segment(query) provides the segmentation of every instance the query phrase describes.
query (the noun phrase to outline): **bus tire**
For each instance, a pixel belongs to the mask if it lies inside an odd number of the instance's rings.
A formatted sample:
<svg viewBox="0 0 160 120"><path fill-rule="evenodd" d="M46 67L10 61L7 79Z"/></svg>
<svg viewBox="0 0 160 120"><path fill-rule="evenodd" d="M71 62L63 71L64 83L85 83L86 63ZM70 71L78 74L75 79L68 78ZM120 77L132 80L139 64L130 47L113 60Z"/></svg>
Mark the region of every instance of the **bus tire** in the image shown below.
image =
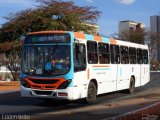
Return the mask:
<svg viewBox="0 0 160 120"><path fill-rule="evenodd" d="M127 91L131 94L133 94L135 90L135 80L132 76L130 79L129 90Z"/></svg>
<svg viewBox="0 0 160 120"><path fill-rule="evenodd" d="M95 102L96 101L97 93L97 88L94 82L91 81L89 84L88 89L86 100L87 103L90 104Z"/></svg>

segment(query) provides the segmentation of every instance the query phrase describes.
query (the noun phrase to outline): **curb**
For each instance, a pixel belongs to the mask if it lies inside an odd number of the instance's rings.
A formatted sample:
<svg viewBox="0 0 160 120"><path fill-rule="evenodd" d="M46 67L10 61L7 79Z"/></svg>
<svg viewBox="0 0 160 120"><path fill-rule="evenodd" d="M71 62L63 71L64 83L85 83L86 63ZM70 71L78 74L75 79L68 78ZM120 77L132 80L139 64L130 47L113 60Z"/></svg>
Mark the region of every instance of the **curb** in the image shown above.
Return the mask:
<svg viewBox="0 0 160 120"><path fill-rule="evenodd" d="M152 104L142 108L129 112L125 113L124 114L113 117L108 118L104 119L101 120L128 120L126 118L129 116L135 116L135 114L138 114L142 112L144 115L150 115L147 113L143 113L143 110L145 112L147 110L153 109L152 108L157 106L160 105L160 102L158 102L153 104ZM151 120L149 119L143 119L146 120ZM154 119L154 120L158 120L159 119ZM158 118L158 116L154 116L157 117Z"/></svg>

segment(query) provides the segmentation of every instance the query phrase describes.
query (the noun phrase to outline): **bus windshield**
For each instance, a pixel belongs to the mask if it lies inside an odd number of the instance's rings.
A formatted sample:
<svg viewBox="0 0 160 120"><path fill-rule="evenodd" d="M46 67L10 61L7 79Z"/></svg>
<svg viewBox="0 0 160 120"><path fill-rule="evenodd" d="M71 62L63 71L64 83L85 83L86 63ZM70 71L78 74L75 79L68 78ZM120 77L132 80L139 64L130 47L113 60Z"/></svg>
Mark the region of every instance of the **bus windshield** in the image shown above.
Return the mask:
<svg viewBox="0 0 160 120"><path fill-rule="evenodd" d="M23 51L22 69L22 72L29 75L37 75L44 76L48 75L49 76L62 75L68 73L70 69L70 50L70 46L68 45L40 45L33 45L31 46L24 46Z"/></svg>

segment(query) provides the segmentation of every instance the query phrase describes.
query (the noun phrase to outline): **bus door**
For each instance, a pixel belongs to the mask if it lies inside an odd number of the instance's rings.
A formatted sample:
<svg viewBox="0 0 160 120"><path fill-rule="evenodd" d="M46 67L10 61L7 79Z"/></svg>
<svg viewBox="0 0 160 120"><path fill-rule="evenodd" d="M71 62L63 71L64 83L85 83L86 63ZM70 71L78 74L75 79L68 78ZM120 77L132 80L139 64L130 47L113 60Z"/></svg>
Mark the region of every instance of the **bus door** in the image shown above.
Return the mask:
<svg viewBox="0 0 160 120"><path fill-rule="evenodd" d="M138 48L137 51L137 62L140 68L139 81L140 87L142 85L142 81L144 81L144 77L143 72L144 74L144 69L143 60L142 49Z"/></svg>
<svg viewBox="0 0 160 120"><path fill-rule="evenodd" d="M73 90L73 94L76 95L73 97L78 98L80 97L78 96L84 97L86 93L85 89L83 89L87 86L83 86L87 83L87 79L86 64L86 51L85 44L81 43L74 43L73 47L74 47L73 49L74 53L73 51L74 65L74 80L73 84L79 88L78 91Z"/></svg>
<svg viewBox="0 0 160 120"><path fill-rule="evenodd" d="M120 57L119 50L119 46L117 45L112 45L111 43L110 47L111 59L111 68L110 75L111 73L110 81L112 85L112 88L109 89L112 91L116 91L117 89L118 75L119 69Z"/></svg>
<svg viewBox="0 0 160 120"><path fill-rule="evenodd" d="M120 51L121 57L118 59L120 59L119 64L120 62L122 63L118 65L118 71L117 86L117 90L120 90L128 88L130 76L130 66L128 65L129 63L129 53L128 55L129 51L129 50L127 46L120 46Z"/></svg>
<svg viewBox="0 0 160 120"><path fill-rule="evenodd" d="M143 58L143 64L141 64L141 77L142 75L141 79L142 77L141 84L142 85L146 84L149 80L149 71L148 58L148 50L147 49L143 49L142 52L143 56L142 60Z"/></svg>

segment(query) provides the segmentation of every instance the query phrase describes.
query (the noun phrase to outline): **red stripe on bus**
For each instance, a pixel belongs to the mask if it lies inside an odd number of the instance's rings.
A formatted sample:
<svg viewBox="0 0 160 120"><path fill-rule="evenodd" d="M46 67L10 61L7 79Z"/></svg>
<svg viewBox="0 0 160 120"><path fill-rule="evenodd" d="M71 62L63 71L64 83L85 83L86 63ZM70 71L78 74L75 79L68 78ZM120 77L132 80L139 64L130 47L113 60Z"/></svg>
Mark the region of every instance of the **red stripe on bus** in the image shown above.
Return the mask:
<svg viewBox="0 0 160 120"><path fill-rule="evenodd" d="M98 41L102 41L102 38L99 36L94 36L94 40Z"/></svg>
<svg viewBox="0 0 160 120"><path fill-rule="evenodd" d="M32 32L28 34L30 35L43 34L47 34L60 33L65 33L65 31L40 31L38 32Z"/></svg>
<svg viewBox="0 0 160 120"><path fill-rule="evenodd" d="M74 32L74 34L75 38L84 39L85 39L85 35L82 33Z"/></svg>
<svg viewBox="0 0 160 120"><path fill-rule="evenodd" d="M87 77L89 80L90 76L90 69L88 69L87 72Z"/></svg>

